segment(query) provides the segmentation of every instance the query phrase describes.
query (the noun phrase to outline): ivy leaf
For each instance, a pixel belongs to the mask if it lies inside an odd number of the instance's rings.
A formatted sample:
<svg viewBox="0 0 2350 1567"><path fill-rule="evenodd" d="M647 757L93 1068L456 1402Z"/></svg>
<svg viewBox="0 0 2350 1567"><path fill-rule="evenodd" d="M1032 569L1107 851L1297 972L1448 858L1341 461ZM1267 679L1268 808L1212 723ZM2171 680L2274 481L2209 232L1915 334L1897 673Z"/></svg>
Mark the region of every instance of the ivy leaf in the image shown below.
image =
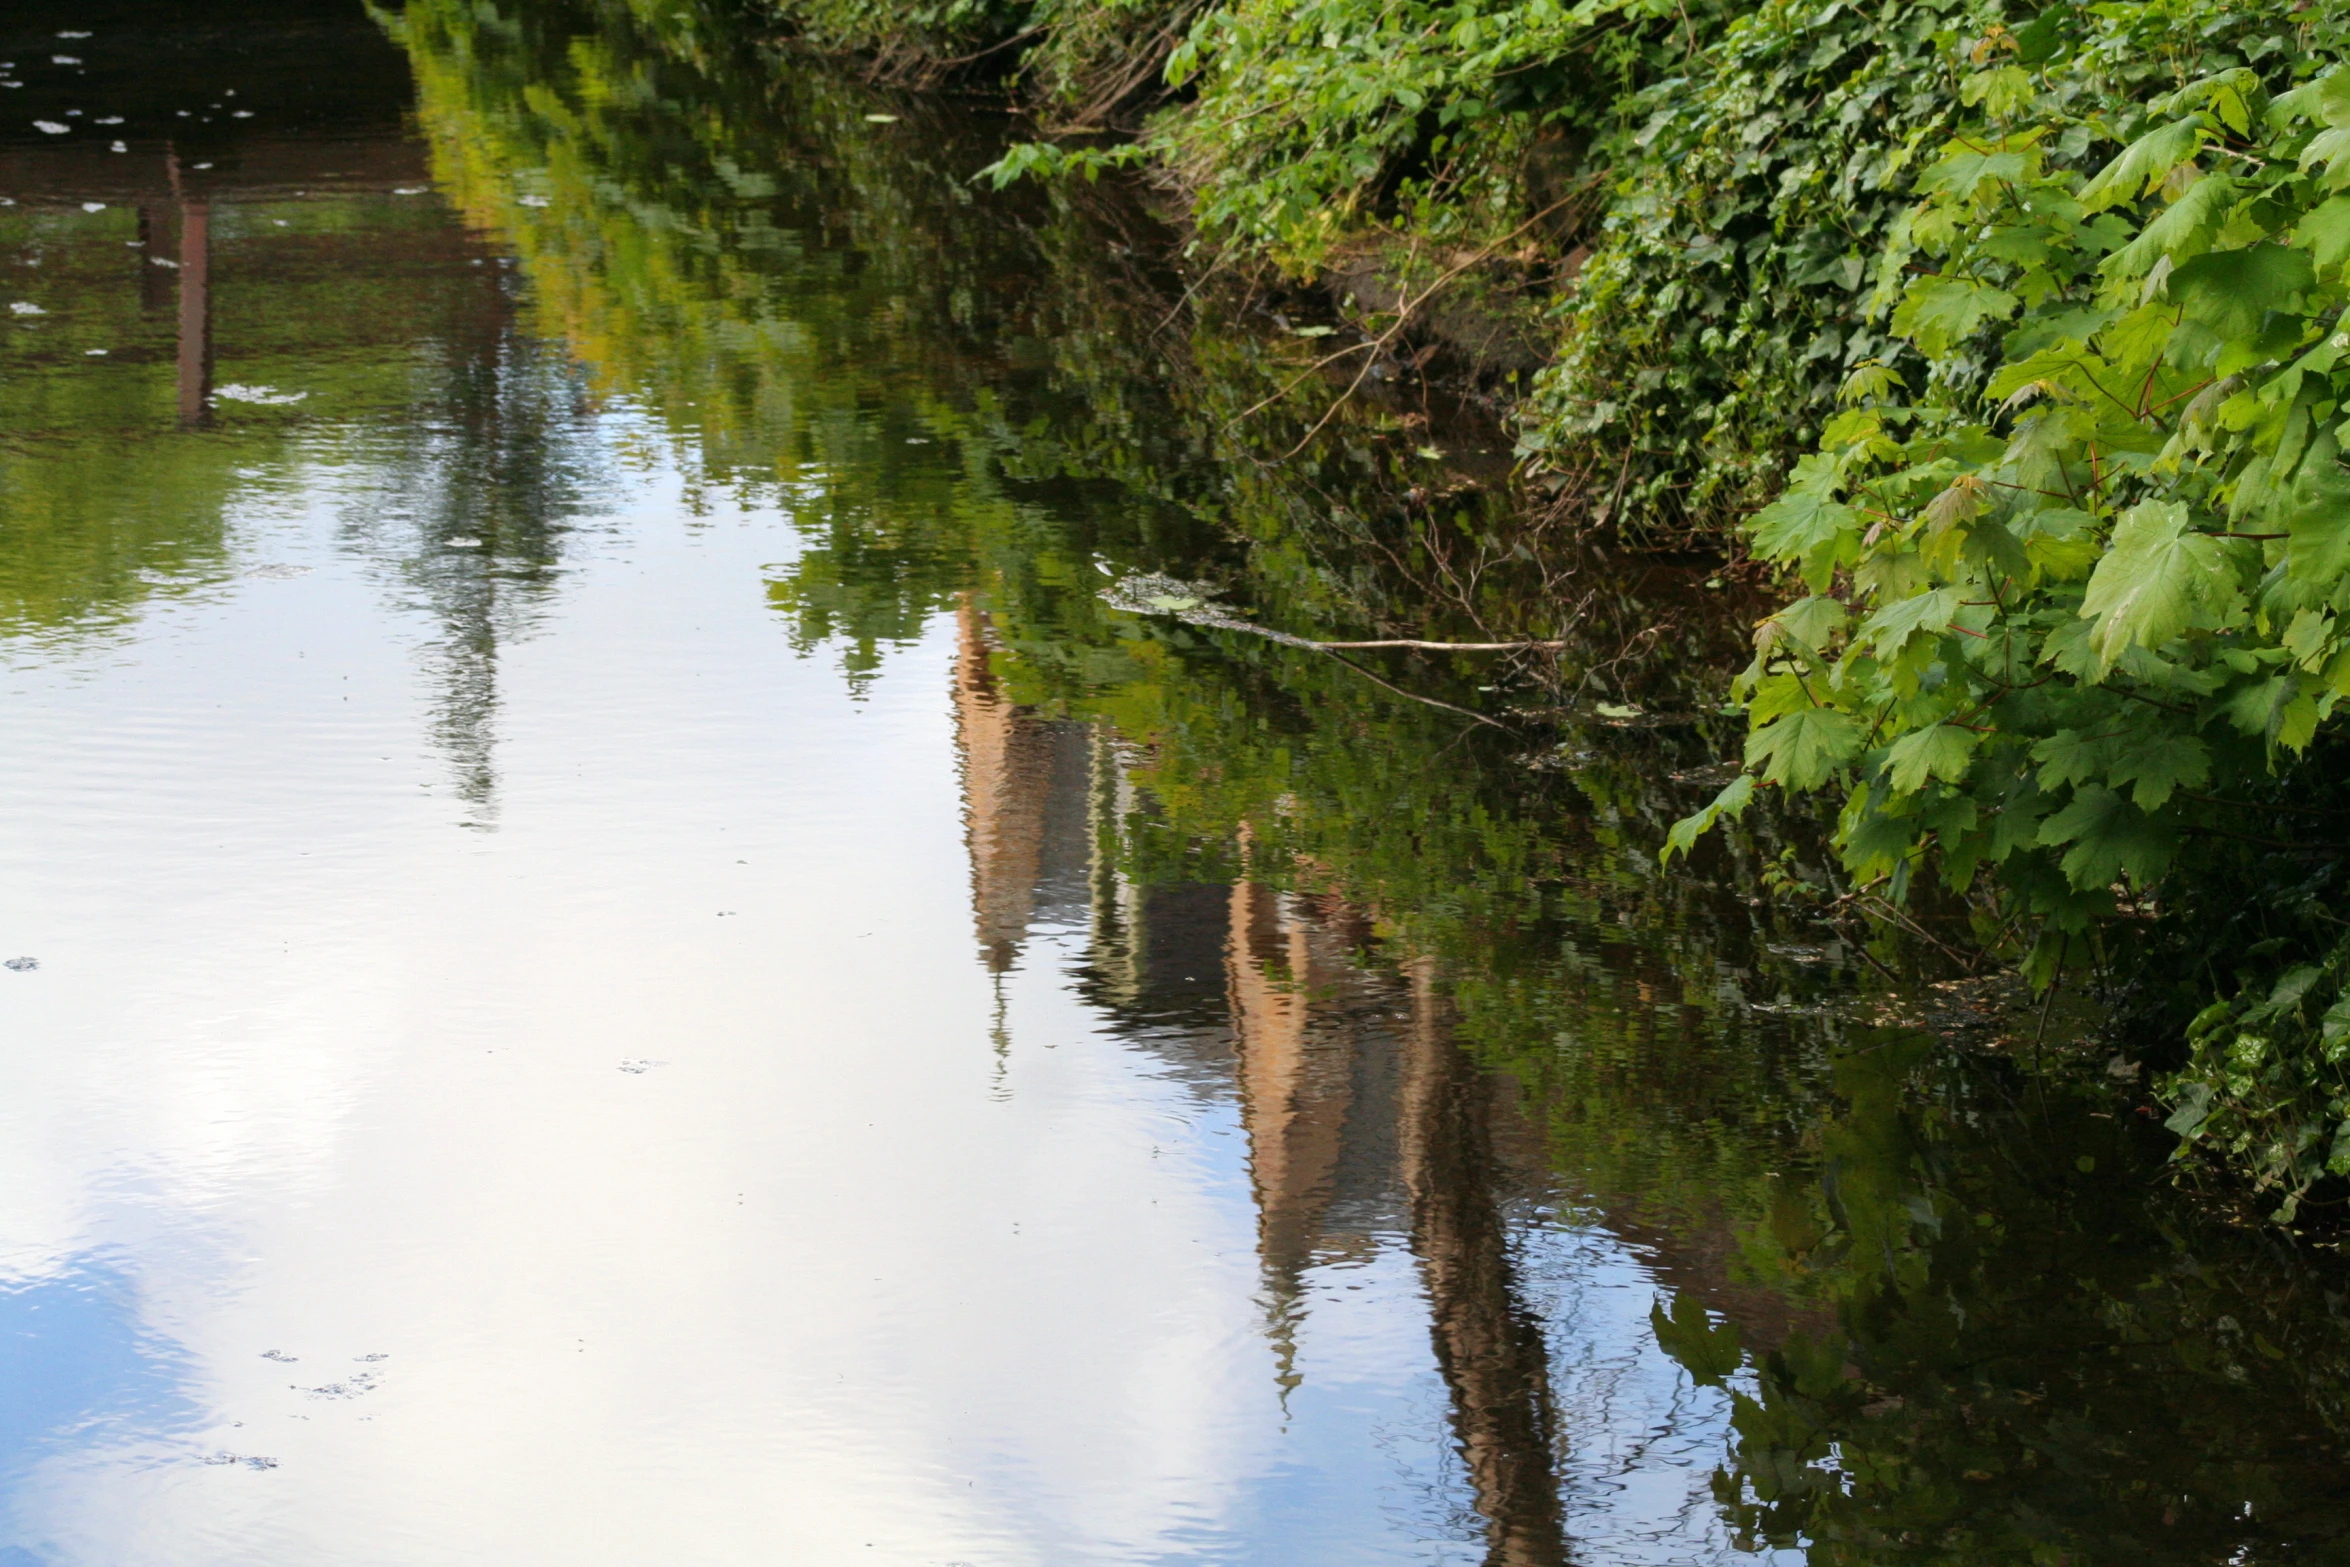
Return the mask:
<svg viewBox="0 0 2350 1567"><path fill-rule="evenodd" d="M2239 591L2221 540L2188 531L2188 508L2176 501L2147 501L2126 512L2114 530L2111 546L2090 577L2080 614L2095 623L2090 640L2102 675L2132 646L2158 649L2201 620L2216 625Z"/></svg>
<svg viewBox="0 0 2350 1567"><path fill-rule="evenodd" d="M2082 189L2078 197L2086 211L2092 213L2151 192L2177 167L2197 155L2207 134L2199 117L2191 116L2156 128L2131 143Z"/></svg>
<svg viewBox="0 0 2350 1567"><path fill-rule="evenodd" d="M2192 318L2204 322L2226 338L2248 337L2259 330L2268 312L2290 310L2297 295L2313 287L2315 279L2310 257L2301 251L2266 243L2240 249L2210 252L2178 265L2165 282L2166 294Z"/></svg>
<svg viewBox="0 0 2350 1567"><path fill-rule="evenodd" d="M2006 319L2020 303L2014 294L1970 279L1936 277L1919 279L1909 287L1904 302L1893 316L1892 331L1911 340L1929 357L1940 357L1988 321Z"/></svg>
<svg viewBox="0 0 2350 1567"><path fill-rule="evenodd" d="M1904 736L1891 746L1888 753L1891 786L1899 794L1915 794L1931 779L1938 778L1953 785L1964 781L1981 734L1952 724L1936 724Z"/></svg>
<svg viewBox="0 0 2350 1567"><path fill-rule="evenodd" d="M2175 847L2175 833L2167 824L2156 821L2120 795L2102 785L2092 784L2080 787L2066 807L2042 823L2038 841L2047 847L2070 845L2060 865L2074 888L2085 889L2107 886L2125 873L2142 886L2166 869Z"/></svg>
<svg viewBox="0 0 2350 1567"><path fill-rule="evenodd" d="M1860 753L1862 734L1858 720L1834 708L1812 707L1790 713L1748 735L1744 759L1749 766L1761 766L1763 782L1801 791L1817 787L1837 768L1854 760Z"/></svg>

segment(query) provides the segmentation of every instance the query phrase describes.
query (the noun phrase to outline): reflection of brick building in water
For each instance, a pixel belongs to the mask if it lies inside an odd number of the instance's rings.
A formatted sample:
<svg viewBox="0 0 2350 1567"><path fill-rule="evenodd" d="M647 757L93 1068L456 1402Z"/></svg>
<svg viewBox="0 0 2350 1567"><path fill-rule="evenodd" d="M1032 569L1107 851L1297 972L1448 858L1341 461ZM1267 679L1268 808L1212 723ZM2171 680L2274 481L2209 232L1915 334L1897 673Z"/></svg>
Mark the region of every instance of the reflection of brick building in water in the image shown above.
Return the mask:
<svg viewBox="0 0 2350 1567"><path fill-rule="evenodd" d="M1532 1151L1507 1084L1475 1069L1450 1038L1433 970L1423 963L1401 978L1355 961L1369 941L1368 922L1337 899L1301 896L1262 885L1137 887L1103 854L1137 812L1128 750L1100 728L1025 713L1005 700L989 666L987 617L966 599L954 676L976 933L983 961L999 974L1013 966L1032 932L1054 926L1087 936L1087 994L1120 1021L1126 1041L1161 1056L1204 1097L1235 1097L1249 1144L1270 1330L1285 1386L1295 1384L1291 1338L1310 1269L1401 1243L1413 1250L1429 1296L1436 1359L1451 1391L1456 1440L1488 1529L1488 1563L1532 1567L1565 1561L1541 1328L1516 1299L1499 1192L1523 1176L1502 1169L1493 1122L1507 1121L1520 1156Z"/></svg>

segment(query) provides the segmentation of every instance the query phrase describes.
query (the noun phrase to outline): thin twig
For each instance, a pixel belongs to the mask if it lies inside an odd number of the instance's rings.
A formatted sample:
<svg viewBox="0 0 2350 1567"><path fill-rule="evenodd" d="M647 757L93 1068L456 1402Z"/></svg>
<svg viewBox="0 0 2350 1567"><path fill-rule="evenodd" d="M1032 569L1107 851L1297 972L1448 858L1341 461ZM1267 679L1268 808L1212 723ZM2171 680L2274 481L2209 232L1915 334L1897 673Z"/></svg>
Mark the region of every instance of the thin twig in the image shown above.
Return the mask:
<svg viewBox="0 0 2350 1567"><path fill-rule="evenodd" d="M1297 644L1320 651L1404 648L1453 652L1490 652L1543 650L1565 648L1568 644L1563 640L1530 640L1474 643L1408 639L1386 639L1358 641L1303 641Z"/></svg>
<svg viewBox="0 0 2350 1567"><path fill-rule="evenodd" d="M1477 723L1506 731L1507 726L1492 718L1465 708L1401 688L1352 660L1327 648L1308 643L1302 645L1320 651L1393 694L1465 717Z"/></svg>

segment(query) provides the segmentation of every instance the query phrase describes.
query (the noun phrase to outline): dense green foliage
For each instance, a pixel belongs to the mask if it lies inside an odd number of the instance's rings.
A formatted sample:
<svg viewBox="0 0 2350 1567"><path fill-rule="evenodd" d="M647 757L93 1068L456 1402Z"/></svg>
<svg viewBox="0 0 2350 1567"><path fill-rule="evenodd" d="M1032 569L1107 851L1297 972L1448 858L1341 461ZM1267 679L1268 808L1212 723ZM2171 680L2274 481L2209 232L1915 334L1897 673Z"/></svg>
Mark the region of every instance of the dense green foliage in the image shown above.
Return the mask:
<svg viewBox="0 0 2350 1567"><path fill-rule="evenodd" d="M2350 651L2336 618L2350 608L2350 490L2332 424L2350 380L2339 330L2350 244L2350 76L2326 27L2166 4L2051 13L2017 35L1993 26L1963 49L1962 124L1929 148L1912 206L1876 260L1876 307L1908 352L1855 370L1818 453L1799 464L1786 495L1754 518L1755 548L1799 574L1811 593L1766 622L1741 687L1750 704L1749 768L1717 805L1734 812L1759 784L1844 792L1839 842L1848 869L1899 894L1927 859L1954 888L1985 882L2000 928L2031 936L2041 978L2130 899L2191 878L2247 840L2323 864L2339 849L2309 840L2313 818L2275 791L2350 689ZM2350 1106L2341 1093L2337 1037L2269 1025L2299 1014L2318 971L2295 969L2272 995L2206 1015L2177 1130L2219 1138L2294 1201L2317 1176L2350 1174ZM2217 1045L2220 1011L2248 1026ZM2244 1120L2278 1123L2272 1136L2235 1129Z"/></svg>

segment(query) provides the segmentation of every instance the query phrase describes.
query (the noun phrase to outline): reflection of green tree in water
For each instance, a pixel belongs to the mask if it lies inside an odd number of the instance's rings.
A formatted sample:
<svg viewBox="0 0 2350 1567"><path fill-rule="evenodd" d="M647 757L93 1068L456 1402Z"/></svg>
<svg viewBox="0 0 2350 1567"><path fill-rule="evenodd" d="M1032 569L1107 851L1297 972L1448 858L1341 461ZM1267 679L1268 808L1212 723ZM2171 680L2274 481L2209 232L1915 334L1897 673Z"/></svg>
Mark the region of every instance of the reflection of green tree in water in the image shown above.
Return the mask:
<svg viewBox="0 0 2350 1567"><path fill-rule="evenodd" d="M1761 1349L1736 1400L1737 1445L1716 1491L1745 1538L1784 1545L1804 1541L1816 1563L2328 1561L2349 1542L2350 1325L2338 1284L2274 1237L2199 1223L2156 1175L2166 1139L2106 1113L2099 1098L2054 1096L1999 1063L1952 1061L1922 1039L1893 1037L1852 1048L1835 1068L1844 1106L1815 1130L1817 1178L1776 1182L1752 1242L1752 1264L1834 1311L1833 1319ZM1706 1326L1692 1299L1657 1322L1668 1347L1707 1381L1739 1365L1735 1332Z"/></svg>
<svg viewBox="0 0 2350 1567"><path fill-rule="evenodd" d="M591 410L577 373L559 350L514 332L507 281L485 268L474 311L452 324L441 361L424 374L429 386L416 430L376 473L382 492L347 527L354 544L395 561L402 586L441 628L430 648L434 740L451 762L461 797L475 808L474 825L485 825L494 807L499 648L524 635L555 582L565 541L601 481L602 446L589 427Z"/></svg>

